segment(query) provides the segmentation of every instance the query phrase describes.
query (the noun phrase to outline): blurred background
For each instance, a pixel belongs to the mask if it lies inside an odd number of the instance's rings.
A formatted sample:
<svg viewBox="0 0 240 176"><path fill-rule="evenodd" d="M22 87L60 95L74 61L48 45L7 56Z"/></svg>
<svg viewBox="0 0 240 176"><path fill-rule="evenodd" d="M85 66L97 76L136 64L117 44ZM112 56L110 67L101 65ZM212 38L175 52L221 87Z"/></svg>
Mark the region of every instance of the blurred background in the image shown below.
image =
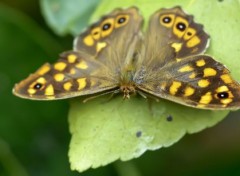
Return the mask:
<svg viewBox="0 0 240 176"><path fill-rule="evenodd" d="M67 118L69 105L67 101L57 101L45 102L31 101L18 98L12 95L11 91L14 84L35 70L41 65L46 62L54 62L61 51L71 50L72 46L73 38L67 31L61 31L57 34L53 32L46 23L40 5L40 1L24 0L19 1L11 0L1 0L0 5L0 176L54 176L65 175L72 176L77 175L90 176L105 175L103 176L122 175L140 176L149 175L194 175L217 176L229 175L234 176L240 175L240 112L231 112L228 117L217 125L213 127L196 134L186 136L176 144L168 148L164 148L153 152L149 151L139 158L126 162L122 162L118 161L105 167L97 169L92 169L80 174L74 171L71 171L68 159L68 146L70 141L70 137ZM95 2L82 17L87 21L97 4ZM83 22L82 26L87 26Z"/></svg>

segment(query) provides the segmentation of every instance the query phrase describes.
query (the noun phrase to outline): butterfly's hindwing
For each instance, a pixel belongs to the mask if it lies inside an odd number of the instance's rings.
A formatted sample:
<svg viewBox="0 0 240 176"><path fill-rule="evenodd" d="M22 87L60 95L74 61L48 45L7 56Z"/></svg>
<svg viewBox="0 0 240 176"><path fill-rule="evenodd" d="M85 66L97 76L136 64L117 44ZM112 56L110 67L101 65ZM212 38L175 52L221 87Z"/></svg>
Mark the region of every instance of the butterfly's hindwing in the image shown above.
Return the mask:
<svg viewBox="0 0 240 176"><path fill-rule="evenodd" d="M116 50L117 47L122 52L127 53L126 49L129 45L132 40L132 38L135 34L139 33L141 29L143 18L139 15L137 7L132 7L127 9L116 9L109 14L103 17L97 22L91 25L86 31L81 34L75 39L74 46L74 51L82 51L94 56L98 59L100 59L98 55L102 50L111 47L111 50ZM120 46L122 40L124 41L124 45ZM110 58L106 59L109 60Z"/></svg>
<svg viewBox="0 0 240 176"><path fill-rule="evenodd" d="M240 91L239 93L240 86L230 75L229 71L226 67L209 56L203 55L196 56L191 56L184 59L178 62L171 62L167 64L163 67L157 71L155 70L153 76L145 76L145 80L139 85L139 89L154 95L158 97L168 99L185 105L199 108L210 109L224 109L228 108L233 109L239 107Z"/></svg>

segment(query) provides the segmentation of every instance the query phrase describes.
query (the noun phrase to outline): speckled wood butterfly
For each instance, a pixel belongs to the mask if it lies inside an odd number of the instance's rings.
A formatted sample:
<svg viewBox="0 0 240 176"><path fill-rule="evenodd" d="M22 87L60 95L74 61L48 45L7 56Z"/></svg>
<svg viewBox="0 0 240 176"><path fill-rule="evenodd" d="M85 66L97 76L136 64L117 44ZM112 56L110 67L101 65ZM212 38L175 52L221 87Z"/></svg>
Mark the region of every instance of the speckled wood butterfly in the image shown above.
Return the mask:
<svg viewBox="0 0 240 176"><path fill-rule="evenodd" d="M93 24L84 32L75 39L74 46L74 51L70 51L62 53L59 60L53 65L46 63L33 74L15 86L13 90L14 94L23 98L41 100L47 100L64 99L83 95L87 95L99 93L101 94L122 92L125 99L128 98L133 94L138 93L145 97L152 96L167 99L188 106L206 109L235 109L240 108L240 85L231 77L227 68L222 64L216 61L211 56L200 54L205 51L208 45L209 35L203 30L203 26L194 22L193 16L186 14L180 7L176 7L169 9L160 9L151 16L147 31L143 35L141 31L143 20L136 7L132 7L127 9L116 9Z"/></svg>

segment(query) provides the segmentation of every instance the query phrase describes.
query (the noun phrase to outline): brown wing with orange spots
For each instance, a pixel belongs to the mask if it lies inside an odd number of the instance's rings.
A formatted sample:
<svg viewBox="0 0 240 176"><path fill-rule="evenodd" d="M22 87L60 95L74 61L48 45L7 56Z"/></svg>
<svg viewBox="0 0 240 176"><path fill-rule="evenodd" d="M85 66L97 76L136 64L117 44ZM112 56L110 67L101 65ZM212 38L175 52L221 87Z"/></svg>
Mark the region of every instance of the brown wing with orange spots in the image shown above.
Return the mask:
<svg viewBox="0 0 240 176"><path fill-rule="evenodd" d="M62 99L74 97L82 95L87 95L114 89L119 85L119 79L121 72L125 65L130 61L135 50L135 45L138 43L140 35L140 29L142 22L142 18L138 13L138 9L134 7L126 9L117 9L108 15L104 16L100 20L89 27L86 31L76 38L75 42L74 51L63 53L58 61L54 65L47 64L43 65L40 69L18 84L15 85L13 93L18 96L29 99L49 100L50 99Z"/></svg>
<svg viewBox="0 0 240 176"><path fill-rule="evenodd" d="M167 48L171 47L174 48L175 58L173 59L178 59L183 58L188 56L202 53L206 50L208 43L209 39L209 35L204 31L202 25L194 22L192 15L188 15L181 9L182 8L178 6L170 9L161 9L154 13L151 17L149 23L149 27L145 37L146 55L150 57L150 58L157 53L160 53L160 51L165 49L165 52L172 52L172 50ZM162 62L169 62L171 58L161 58Z"/></svg>
<svg viewBox="0 0 240 176"><path fill-rule="evenodd" d="M103 17L97 22L93 24L84 32L77 37L74 42L74 50L83 52L95 57L98 60L105 63L109 60L117 59L116 57L123 59L127 58L122 56L126 55L129 51L129 46L133 42L134 38L138 38L140 34L143 20L136 7L131 7L127 9L116 9L109 14ZM110 55L105 56L107 52L111 52ZM123 64L123 61L120 63L118 64ZM98 55L102 53L102 56Z"/></svg>
<svg viewBox="0 0 240 176"><path fill-rule="evenodd" d="M20 97L29 99L42 100L61 99L79 96L81 95L92 94L99 92L102 92L106 90L114 89L117 85L116 79L110 76L109 72L111 72L108 68L101 63L90 56L79 52L70 51L64 53L60 55L60 59L55 63L51 65L47 63L45 64L27 78L22 81L18 84L16 84L13 90L14 94Z"/></svg>
<svg viewBox="0 0 240 176"><path fill-rule="evenodd" d="M146 92L161 98L164 98L188 106L205 109L215 109L213 110L222 109L236 109L240 107L239 98L240 100L240 87L239 83L234 80L231 76L227 68L222 64L216 61L209 56L203 55L199 55L197 56L191 56L184 59L178 62L170 62L163 67L158 69L153 72L149 70L144 74L142 72L144 79L139 79L135 82L138 82L138 88Z"/></svg>

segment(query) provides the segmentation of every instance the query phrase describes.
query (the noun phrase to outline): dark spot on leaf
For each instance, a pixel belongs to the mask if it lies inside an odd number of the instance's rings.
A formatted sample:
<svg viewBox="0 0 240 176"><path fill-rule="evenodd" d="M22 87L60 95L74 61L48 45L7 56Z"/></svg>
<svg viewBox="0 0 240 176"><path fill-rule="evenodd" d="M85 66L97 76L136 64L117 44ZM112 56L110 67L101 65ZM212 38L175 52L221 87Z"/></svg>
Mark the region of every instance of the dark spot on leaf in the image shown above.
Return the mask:
<svg viewBox="0 0 240 176"><path fill-rule="evenodd" d="M173 121L173 117L170 115L169 114L166 118L167 121L169 122Z"/></svg>
<svg viewBox="0 0 240 176"><path fill-rule="evenodd" d="M137 131L136 133L136 137L138 137L138 138L142 136L142 131Z"/></svg>
<svg viewBox="0 0 240 176"><path fill-rule="evenodd" d="M225 0L218 0L218 2L223 2Z"/></svg>

